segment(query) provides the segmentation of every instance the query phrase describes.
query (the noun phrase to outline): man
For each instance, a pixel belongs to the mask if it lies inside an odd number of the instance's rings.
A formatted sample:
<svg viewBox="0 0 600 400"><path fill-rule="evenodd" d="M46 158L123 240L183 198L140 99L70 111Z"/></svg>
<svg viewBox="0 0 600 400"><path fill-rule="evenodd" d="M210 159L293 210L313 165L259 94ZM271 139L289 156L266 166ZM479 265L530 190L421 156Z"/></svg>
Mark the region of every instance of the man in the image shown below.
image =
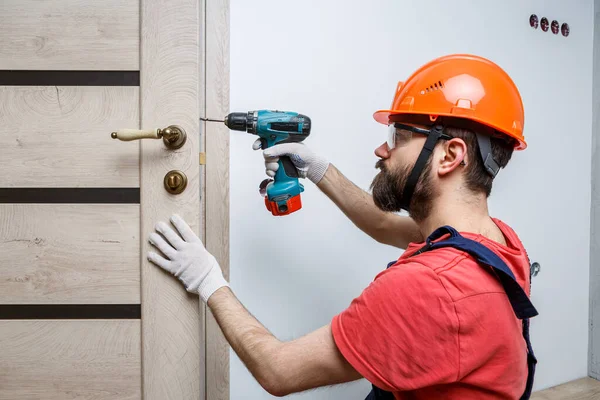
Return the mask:
<svg viewBox="0 0 600 400"><path fill-rule="evenodd" d="M379 172L372 184L372 197L351 183L336 168L302 144L288 143L264 150L267 173L273 177L279 156L289 155L302 176L312 181L360 228L379 242L406 249L400 258L375 277L374 281L341 313L327 325L303 337L287 342L279 341L242 306L224 280L218 263L179 216L170 219L182 237L161 221L155 231L149 239L166 257L151 252L148 259L177 276L190 292L197 293L208 304L229 343L262 387L275 396L366 378L375 386L369 398L426 399L518 399L524 394L528 372L528 342L523 335L528 329L513 312L514 300L507 292L522 292L521 304L529 301L529 259L515 232L500 220L489 217L487 203L495 174L509 163L513 150L526 148L522 132L524 122L523 107L517 88L505 72L488 60L471 55L452 55L433 60L398 85L391 109L375 112L375 119L388 127L388 139L375 151ZM487 264L506 264L511 271L492 272L466 252L454 247L434 248L445 238L435 237L423 243L438 227L450 226L467 238L486 246L500 261ZM408 209L410 218L392 213Z"/></svg>

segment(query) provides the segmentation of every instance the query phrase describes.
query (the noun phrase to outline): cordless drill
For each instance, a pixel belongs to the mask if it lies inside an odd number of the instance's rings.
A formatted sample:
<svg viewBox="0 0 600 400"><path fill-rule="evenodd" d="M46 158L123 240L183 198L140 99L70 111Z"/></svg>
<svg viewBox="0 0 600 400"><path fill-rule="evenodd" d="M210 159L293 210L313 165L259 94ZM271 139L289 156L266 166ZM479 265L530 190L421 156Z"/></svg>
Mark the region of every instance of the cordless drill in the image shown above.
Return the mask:
<svg viewBox="0 0 600 400"><path fill-rule="evenodd" d="M246 112L234 112L227 115L224 120L225 125L231 130L244 131L260 136L262 150L280 143L301 142L310 135L311 125L310 117L294 112L271 110L258 110ZM279 167L273 180L265 180L261 185L261 192L265 197L266 208L275 216L289 215L302 207L300 193L304 191L303 185L299 183L297 170L288 156L281 156L278 161Z"/></svg>

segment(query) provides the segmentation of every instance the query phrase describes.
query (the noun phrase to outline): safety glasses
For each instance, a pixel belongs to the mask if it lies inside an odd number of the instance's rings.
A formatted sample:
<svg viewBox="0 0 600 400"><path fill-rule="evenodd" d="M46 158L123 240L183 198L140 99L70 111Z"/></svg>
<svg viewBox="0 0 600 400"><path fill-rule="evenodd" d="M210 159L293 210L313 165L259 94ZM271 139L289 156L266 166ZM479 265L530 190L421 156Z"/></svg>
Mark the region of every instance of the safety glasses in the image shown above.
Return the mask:
<svg viewBox="0 0 600 400"><path fill-rule="evenodd" d="M408 143L412 138L415 133L427 136L436 128L428 129L420 128L396 122L388 125L387 145L390 150L398 147L402 147L408 144ZM452 139L452 137L444 133L441 133L439 138L446 140Z"/></svg>

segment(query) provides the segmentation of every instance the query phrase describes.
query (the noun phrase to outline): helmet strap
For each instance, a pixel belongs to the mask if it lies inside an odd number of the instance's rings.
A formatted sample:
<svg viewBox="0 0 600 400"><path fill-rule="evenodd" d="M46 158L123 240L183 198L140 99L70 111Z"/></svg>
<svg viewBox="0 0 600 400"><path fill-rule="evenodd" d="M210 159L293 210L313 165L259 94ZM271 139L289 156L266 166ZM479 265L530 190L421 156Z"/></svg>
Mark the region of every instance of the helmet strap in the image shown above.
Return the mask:
<svg viewBox="0 0 600 400"><path fill-rule="evenodd" d="M438 140L445 135L443 126L439 125L435 125L428 135L426 141L408 178L402 194L402 199L401 208L408 211L415 188L428 160L429 159ZM478 142L481 156L483 161L486 172L494 178L498 173L500 168L498 164L493 158L492 153L490 136L476 132Z"/></svg>
<svg viewBox="0 0 600 400"><path fill-rule="evenodd" d="M416 185L437 142L444 134L442 125L435 125L428 135L426 141L408 178L402 194L402 202L401 207L407 211L409 211L410 204Z"/></svg>
<svg viewBox="0 0 600 400"><path fill-rule="evenodd" d="M496 161L493 159L491 147L491 143L490 136L476 132L478 142L481 156L483 161L486 172L494 179L500 168Z"/></svg>

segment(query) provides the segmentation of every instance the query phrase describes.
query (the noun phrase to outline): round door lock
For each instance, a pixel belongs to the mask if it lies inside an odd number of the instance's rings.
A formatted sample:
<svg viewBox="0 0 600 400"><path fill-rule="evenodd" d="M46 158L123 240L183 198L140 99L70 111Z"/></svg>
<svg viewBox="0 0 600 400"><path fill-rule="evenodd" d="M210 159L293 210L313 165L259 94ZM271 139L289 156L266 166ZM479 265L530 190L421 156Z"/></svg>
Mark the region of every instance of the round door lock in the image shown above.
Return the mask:
<svg viewBox="0 0 600 400"><path fill-rule="evenodd" d="M173 170L168 172L165 176L164 181L164 186L167 191L172 194L178 194L182 193L185 189L187 185L187 176L181 171L177 170Z"/></svg>

